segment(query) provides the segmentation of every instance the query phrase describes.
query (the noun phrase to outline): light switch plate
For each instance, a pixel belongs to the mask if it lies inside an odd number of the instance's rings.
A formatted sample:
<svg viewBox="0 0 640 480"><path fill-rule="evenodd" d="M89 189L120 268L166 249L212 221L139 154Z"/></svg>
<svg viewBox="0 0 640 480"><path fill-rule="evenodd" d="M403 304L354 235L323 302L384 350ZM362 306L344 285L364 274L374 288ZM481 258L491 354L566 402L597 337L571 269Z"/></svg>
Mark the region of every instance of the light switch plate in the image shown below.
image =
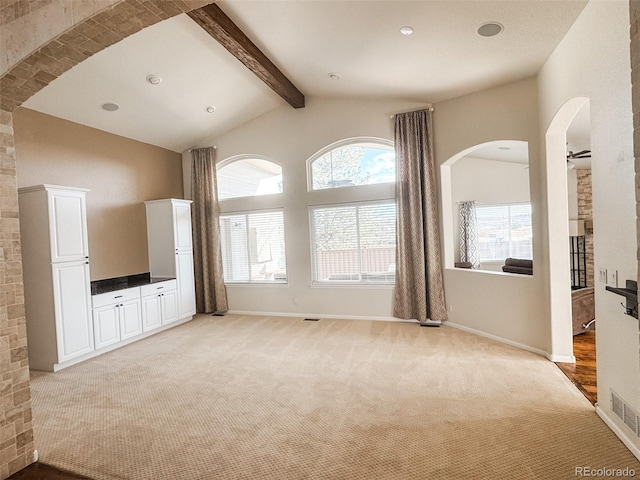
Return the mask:
<svg viewBox="0 0 640 480"><path fill-rule="evenodd" d="M607 269L605 268L600 268L599 271L599 277L598 279L600 283L607 283Z"/></svg>
<svg viewBox="0 0 640 480"><path fill-rule="evenodd" d="M618 279L617 270L609 269L607 269L607 280L606 285L612 287L617 288L618 284Z"/></svg>

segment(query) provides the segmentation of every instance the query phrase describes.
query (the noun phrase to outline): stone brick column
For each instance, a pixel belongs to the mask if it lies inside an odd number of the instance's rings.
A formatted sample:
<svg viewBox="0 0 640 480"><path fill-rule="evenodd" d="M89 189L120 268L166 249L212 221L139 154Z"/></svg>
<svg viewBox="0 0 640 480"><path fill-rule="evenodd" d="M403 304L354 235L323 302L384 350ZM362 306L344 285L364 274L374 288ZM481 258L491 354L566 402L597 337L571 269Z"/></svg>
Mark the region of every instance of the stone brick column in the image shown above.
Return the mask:
<svg viewBox="0 0 640 480"><path fill-rule="evenodd" d="M11 113L0 110L0 403L0 478L5 478L30 464L33 460L34 449L25 316L18 208L15 149Z"/></svg>
<svg viewBox="0 0 640 480"><path fill-rule="evenodd" d="M578 207L578 219L585 220L585 222L590 221L585 227L585 247L587 282L587 286L594 287L594 250L592 222L593 218L592 209L592 169L577 169L577 185Z"/></svg>

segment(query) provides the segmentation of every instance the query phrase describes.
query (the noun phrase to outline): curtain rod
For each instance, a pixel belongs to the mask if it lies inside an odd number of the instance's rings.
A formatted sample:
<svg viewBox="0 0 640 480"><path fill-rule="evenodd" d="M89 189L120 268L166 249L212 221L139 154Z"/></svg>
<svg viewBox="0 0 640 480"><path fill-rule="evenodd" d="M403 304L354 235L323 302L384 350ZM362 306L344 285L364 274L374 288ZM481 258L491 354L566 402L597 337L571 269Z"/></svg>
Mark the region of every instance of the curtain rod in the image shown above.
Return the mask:
<svg viewBox="0 0 640 480"><path fill-rule="evenodd" d="M191 151L197 148L207 148L205 147L192 147L187 150L188 152L192 152ZM216 147L215 145L211 147L215 150L217 149L217 146Z"/></svg>
<svg viewBox="0 0 640 480"><path fill-rule="evenodd" d="M430 107L424 107L406 112L402 112L390 115L390 119L392 119L397 115L404 113L409 113L415 111L425 110L425 109L431 112L435 111L434 110L434 107L428 106Z"/></svg>

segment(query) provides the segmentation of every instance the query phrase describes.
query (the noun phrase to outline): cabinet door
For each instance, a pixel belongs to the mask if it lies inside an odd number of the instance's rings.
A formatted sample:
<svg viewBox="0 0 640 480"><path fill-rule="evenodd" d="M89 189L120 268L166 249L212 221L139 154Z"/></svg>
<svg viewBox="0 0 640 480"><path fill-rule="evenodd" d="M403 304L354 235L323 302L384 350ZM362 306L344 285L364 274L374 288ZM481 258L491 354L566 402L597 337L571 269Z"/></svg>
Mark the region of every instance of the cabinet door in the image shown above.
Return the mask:
<svg viewBox="0 0 640 480"><path fill-rule="evenodd" d="M54 190L48 192L49 198L49 217L51 241L51 254L53 263L64 261L77 261L88 258L88 243L86 217L86 204L84 192Z"/></svg>
<svg viewBox="0 0 640 480"><path fill-rule="evenodd" d="M91 311L90 279L88 262L80 261L52 265L56 329L58 353L58 361L62 362L90 352L94 350L93 331L93 325Z"/></svg>
<svg viewBox="0 0 640 480"><path fill-rule="evenodd" d="M146 332L152 330L161 326L162 313L161 298L159 294L155 294L143 297L141 300L142 308L142 313L143 331Z"/></svg>
<svg viewBox="0 0 640 480"><path fill-rule="evenodd" d="M136 299L121 303L119 308L120 318L120 323L121 339L124 340L138 335L142 333L143 329L142 325L141 304L140 299Z"/></svg>
<svg viewBox="0 0 640 480"><path fill-rule="evenodd" d="M162 304L163 320L163 324L167 324L179 320L178 305L178 296L176 290L165 291L162 295L161 293Z"/></svg>
<svg viewBox="0 0 640 480"><path fill-rule="evenodd" d="M119 305L110 305L102 307L96 308L93 311L93 316L95 343L95 348L99 349L118 342L120 341Z"/></svg>
<svg viewBox="0 0 640 480"><path fill-rule="evenodd" d="M175 247L177 251L186 250L192 250L192 239L191 216L191 210L190 203L173 203L173 211L175 226L174 224Z"/></svg>
<svg viewBox="0 0 640 480"><path fill-rule="evenodd" d="M176 255L176 264L178 291L178 310L180 319L196 314L195 293L194 271L193 254L189 250L188 252L178 252Z"/></svg>

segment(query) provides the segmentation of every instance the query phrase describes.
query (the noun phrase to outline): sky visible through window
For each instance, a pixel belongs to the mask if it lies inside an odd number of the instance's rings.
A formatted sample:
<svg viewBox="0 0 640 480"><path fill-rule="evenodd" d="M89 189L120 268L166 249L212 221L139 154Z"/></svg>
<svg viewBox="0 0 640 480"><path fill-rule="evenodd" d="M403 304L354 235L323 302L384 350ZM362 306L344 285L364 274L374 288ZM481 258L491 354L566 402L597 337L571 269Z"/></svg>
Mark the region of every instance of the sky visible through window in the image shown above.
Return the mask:
<svg viewBox="0 0 640 480"><path fill-rule="evenodd" d="M388 183L394 182L396 177L395 160L395 153L391 147L356 144L352 144L333 149L313 161L312 166L313 190L322 189Z"/></svg>

